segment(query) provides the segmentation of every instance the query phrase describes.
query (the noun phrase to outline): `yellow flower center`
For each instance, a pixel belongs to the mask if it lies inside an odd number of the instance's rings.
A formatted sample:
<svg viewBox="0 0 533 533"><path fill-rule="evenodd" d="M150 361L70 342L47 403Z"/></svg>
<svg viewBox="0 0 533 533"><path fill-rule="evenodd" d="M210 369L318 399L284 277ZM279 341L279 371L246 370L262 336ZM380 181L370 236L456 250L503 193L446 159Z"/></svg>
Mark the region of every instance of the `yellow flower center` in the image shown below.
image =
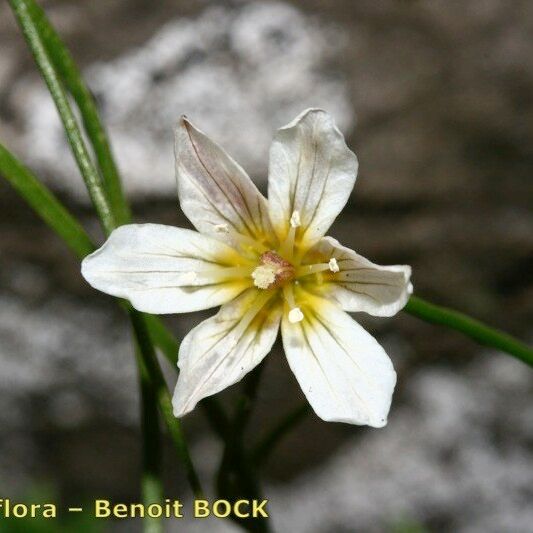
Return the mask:
<svg viewBox="0 0 533 533"><path fill-rule="evenodd" d="M277 251L270 250L262 253L259 257L259 263L251 273L255 287L263 290L282 289L283 297L288 308L288 319L292 324L304 320L304 314L295 299L295 285L299 284L298 279L314 274L321 280L323 271L328 271L334 274L340 271L336 258L330 258L329 262L301 265L301 256L296 253L296 231L302 225L299 211L294 211L290 218L289 232Z"/></svg>
<svg viewBox="0 0 533 533"><path fill-rule="evenodd" d="M240 246L243 251L252 250L250 259L255 262L255 266L244 266L224 268L216 277L220 279L226 279L243 274L251 277L256 288L266 291L272 291L269 297L265 292L265 297L272 298L279 288L287 307L287 315L289 322L296 323L304 320L304 314L300 305L304 302L297 302L296 297L301 298L301 292L297 288L301 278L309 277L307 281L313 283L312 275L314 275L317 283L322 285L325 273L333 275L341 270L336 258L331 257L315 264L302 264L302 255L298 248L297 230L302 225L300 213L294 210L290 218L289 231L277 250L267 250L263 243L239 236L241 240ZM252 259L255 254L256 260Z"/></svg>

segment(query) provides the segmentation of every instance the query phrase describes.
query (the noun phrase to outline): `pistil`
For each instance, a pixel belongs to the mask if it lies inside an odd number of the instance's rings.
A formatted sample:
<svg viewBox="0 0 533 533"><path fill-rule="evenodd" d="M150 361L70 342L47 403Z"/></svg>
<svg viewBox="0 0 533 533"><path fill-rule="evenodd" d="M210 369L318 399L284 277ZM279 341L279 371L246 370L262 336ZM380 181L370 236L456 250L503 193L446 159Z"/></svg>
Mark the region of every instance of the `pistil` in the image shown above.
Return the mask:
<svg viewBox="0 0 533 533"><path fill-rule="evenodd" d="M293 265L287 261L277 253L273 251L268 251L260 255L260 265L255 268L251 274L255 286L261 289L269 289L279 287L294 278L295 271Z"/></svg>

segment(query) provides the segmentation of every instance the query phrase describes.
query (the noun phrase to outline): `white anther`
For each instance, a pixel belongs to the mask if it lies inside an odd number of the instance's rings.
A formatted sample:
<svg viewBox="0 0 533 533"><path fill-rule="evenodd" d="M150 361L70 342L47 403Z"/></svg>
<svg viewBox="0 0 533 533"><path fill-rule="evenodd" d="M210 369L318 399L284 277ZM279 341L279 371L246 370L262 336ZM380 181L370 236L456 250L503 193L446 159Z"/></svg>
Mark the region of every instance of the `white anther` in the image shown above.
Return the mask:
<svg viewBox="0 0 533 533"><path fill-rule="evenodd" d="M253 271L251 275L254 281L254 285L259 288L264 289L268 289L275 281L276 277L275 273L271 266L265 265L260 265Z"/></svg>
<svg viewBox="0 0 533 533"><path fill-rule="evenodd" d="M188 272L183 275L181 280L183 284L188 285L193 285L198 280L198 276L196 272L190 271L192 272Z"/></svg>
<svg viewBox="0 0 533 533"><path fill-rule="evenodd" d="M216 224L214 227L215 232L218 233L229 233L229 228L228 224L223 223L221 224Z"/></svg>
<svg viewBox="0 0 533 533"><path fill-rule="evenodd" d="M295 210L292 214L290 219L290 223L291 227L296 228L300 226L301 226L301 220L299 211Z"/></svg>
<svg viewBox="0 0 533 533"><path fill-rule="evenodd" d="M289 311L288 315L288 319L290 323L297 323L303 320L304 316L300 308L298 307L294 307Z"/></svg>
<svg viewBox="0 0 533 533"><path fill-rule="evenodd" d="M329 261L328 266L329 266L329 270L334 273L339 272L340 268L339 267L336 259L335 258L331 258Z"/></svg>

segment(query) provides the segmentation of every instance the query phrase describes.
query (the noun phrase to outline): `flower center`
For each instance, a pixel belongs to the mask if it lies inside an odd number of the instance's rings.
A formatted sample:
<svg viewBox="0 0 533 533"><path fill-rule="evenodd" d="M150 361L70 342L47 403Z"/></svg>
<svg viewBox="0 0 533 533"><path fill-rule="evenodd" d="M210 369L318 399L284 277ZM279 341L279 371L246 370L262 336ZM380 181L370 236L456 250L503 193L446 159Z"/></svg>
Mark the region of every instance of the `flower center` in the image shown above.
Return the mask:
<svg viewBox="0 0 533 533"><path fill-rule="evenodd" d="M268 289L280 287L295 277L295 269L292 264L287 261L274 251L267 251L260 255L260 264L251 274L255 286L261 289Z"/></svg>
<svg viewBox="0 0 533 533"><path fill-rule="evenodd" d="M322 283L323 272L328 271L333 274L339 273L340 267L335 257L331 257L327 263L309 264L301 265L301 258L295 251L296 230L302 225L299 211L295 210L290 217L289 229L286 237L281 243L277 253L271 250L263 252L259 258L259 264L251 273L254 285L259 289L274 289L281 288L288 312L287 316L289 323L297 323L304 320L304 314L301 307L296 303L295 292L300 278L314 274L321 279L317 282ZM293 287L292 280L297 285Z"/></svg>

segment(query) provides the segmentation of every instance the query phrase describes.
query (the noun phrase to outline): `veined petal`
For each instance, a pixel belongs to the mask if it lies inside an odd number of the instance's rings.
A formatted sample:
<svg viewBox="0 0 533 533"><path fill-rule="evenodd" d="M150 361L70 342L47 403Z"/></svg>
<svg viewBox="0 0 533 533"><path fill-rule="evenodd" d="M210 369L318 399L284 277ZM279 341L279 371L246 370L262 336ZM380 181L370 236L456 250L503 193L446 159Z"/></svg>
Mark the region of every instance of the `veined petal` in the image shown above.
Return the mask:
<svg viewBox="0 0 533 533"><path fill-rule="evenodd" d="M356 156L347 146L341 132L337 129L331 116L323 110L312 109L305 111L290 123L279 130L275 136L270 151L268 195L270 217L280 242L284 240L289 231L292 216L299 224L296 241L300 240L301 246L307 249L325 234L348 200L356 179L358 165Z"/></svg>
<svg viewBox="0 0 533 533"><path fill-rule="evenodd" d="M201 399L219 392L242 379L246 374L259 364L272 347L278 332L281 314L281 304L272 298L273 292L250 289L231 302L222 306L218 314L201 323L189 333L181 343L178 362L180 372L173 399L174 415L180 417L190 412Z"/></svg>
<svg viewBox="0 0 533 533"><path fill-rule="evenodd" d="M308 400L318 416L325 420L380 427L386 424L396 379L396 375L389 357L375 339L348 315L334 304L324 299L308 294L300 298L304 319L292 324L285 313L282 322L283 343L289 364Z"/></svg>
<svg viewBox="0 0 533 533"><path fill-rule="evenodd" d="M199 231L226 240L234 233L256 240L261 241L272 232L270 224L266 199L258 190L242 167L235 162L220 146L211 140L202 132L193 126L187 118L183 117L175 130L175 150L178 191L182 210Z"/></svg>
<svg viewBox="0 0 533 533"><path fill-rule="evenodd" d="M375 264L352 250L341 245L337 240L330 237L326 237L321 239L313 249L309 251L307 261L313 262L318 261L327 263L331 258L335 258L339 271L334 273L328 272L324 278L324 284L345 311L352 312L365 312L375 316L391 316L395 314L405 306L413 289L410 281L411 267L407 265L382 266Z"/></svg>
<svg viewBox="0 0 533 533"><path fill-rule="evenodd" d="M155 224L134 224L118 227L101 248L82 261L82 275L95 288L111 295L128 299L137 310L159 314L188 312L215 307L231 300L252 284L251 278L237 275L240 269L249 269L237 252L223 243L191 230Z"/></svg>

